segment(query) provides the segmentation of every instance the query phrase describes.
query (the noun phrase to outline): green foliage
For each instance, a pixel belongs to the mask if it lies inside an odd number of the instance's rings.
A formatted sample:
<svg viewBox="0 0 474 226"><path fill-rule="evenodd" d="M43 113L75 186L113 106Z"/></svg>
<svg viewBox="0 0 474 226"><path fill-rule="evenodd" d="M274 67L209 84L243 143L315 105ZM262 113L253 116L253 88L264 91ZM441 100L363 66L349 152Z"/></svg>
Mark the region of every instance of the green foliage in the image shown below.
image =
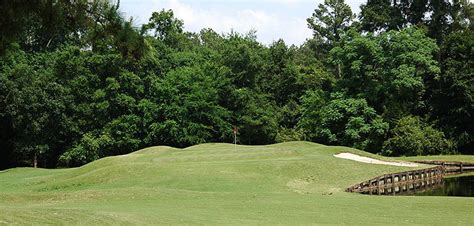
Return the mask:
<svg viewBox="0 0 474 226"><path fill-rule="evenodd" d="M301 84L298 83L298 77L300 77L300 72L297 65L293 60L296 53L296 49L287 47L284 41L280 40L273 43L269 48L269 58L265 63L265 72L260 77L258 83L263 92L272 94L272 99L276 101L277 105L281 106L291 101L295 101L303 94Z"/></svg>
<svg viewBox="0 0 474 226"><path fill-rule="evenodd" d="M288 128L282 127L278 132L276 135L275 140L275 141L279 143L284 142L296 141L300 141L304 139L304 133L301 129L295 128Z"/></svg>
<svg viewBox="0 0 474 226"><path fill-rule="evenodd" d="M37 62L30 62L30 65L19 63L4 71L6 76L4 82L8 94L5 98L5 103L4 116L11 121L12 128L15 132L14 138L17 161L21 161L32 162L33 156L37 155L47 162L54 154L49 149L61 144L64 138L60 132L67 130L68 119L66 115L67 106L66 105L71 99L68 90L64 87L60 85L58 80L51 71L47 59L53 56L46 54L40 54L36 58ZM35 68L40 62L49 66Z"/></svg>
<svg viewBox="0 0 474 226"><path fill-rule="evenodd" d="M422 31L414 28L408 28L401 31L390 31L377 36L371 34L364 36L355 33L340 47L334 48L331 52L333 63L342 65L342 77L338 82L339 89L343 90L352 96L365 98L371 107L372 106L387 119L398 118L422 110L425 106L424 95L426 91L425 80L440 74L440 69L433 55L439 49L434 41L426 37Z"/></svg>
<svg viewBox="0 0 474 226"><path fill-rule="evenodd" d="M349 6L341 0L326 0L307 21L315 36L300 46L289 46L281 39L267 46L257 42L256 32L219 34L211 29L204 29L198 33L186 32L183 23L171 10L154 12L147 23L136 29L133 20L122 17L117 4L106 1L38 1L23 5L16 1L2 1L0 11L4 16L0 23L0 168L32 164L36 158L40 167L77 166L105 156L125 154L146 146L167 145L182 147L204 142L233 142L232 128L237 127L237 142L241 144L263 144L306 139L329 144L353 146L374 152L380 151L387 134L395 134L397 126L387 124L408 117L421 117L430 120L419 124L420 132L413 135L428 140L444 137L459 144L459 150L469 154L473 149L472 108L473 104L472 17L471 3L464 1L403 1L398 4L388 1L371 0L362 8L360 24L352 21L354 17ZM385 154L407 155L408 150L389 152ZM437 131L426 125L436 125L444 134ZM387 147L396 146L393 136Z"/></svg>
<svg viewBox="0 0 474 226"><path fill-rule="evenodd" d="M418 155L427 155L450 154L455 153L455 146L452 141L446 139L444 133L437 130L424 122L418 117L409 116L400 119L397 123L394 129L390 132L391 134L390 138L384 142L382 153L385 155L394 156L405 155L409 156Z"/></svg>
<svg viewBox="0 0 474 226"><path fill-rule="evenodd" d="M151 84L150 91L152 95L158 102L155 107L148 109L153 112L145 112L145 114L154 115L152 122L148 127L147 141L152 143L161 144L168 144L178 146L184 146L212 141L217 138L224 139L229 136L232 127L228 122L230 114L227 110L219 105L219 83L224 81L210 64L201 66L187 67L181 67L169 72L163 79L155 83Z"/></svg>
<svg viewBox="0 0 474 226"><path fill-rule="evenodd" d="M315 36L326 40L331 43L339 41L343 33L348 29L350 24L352 20L355 16L352 11L349 5L345 4L344 0L325 0L323 4L319 4L317 9L314 10L313 16L307 19L308 27L313 30Z"/></svg>
<svg viewBox="0 0 474 226"><path fill-rule="evenodd" d="M181 20L175 18L172 10L162 10L159 12L153 12L147 24L143 25L142 30L146 32L147 31L152 30L155 38L173 47L177 47L179 40L180 36L183 32L183 28L184 24Z"/></svg>
<svg viewBox="0 0 474 226"><path fill-rule="evenodd" d="M370 107L364 99L357 99L344 97L341 93L337 93L333 94L330 100L325 103L321 96L316 93L309 92L303 99L303 107L301 120L299 125L305 132L307 139L311 140L320 141L324 143L337 144L341 145L352 146L366 150L376 152L380 146L382 140L388 129L388 124L384 122L374 109Z"/></svg>
<svg viewBox="0 0 474 226"><path fill-rule="evenodd" d="M106 125L104 129L104 133L108 136L104 138L100 137L100 141L107 141L107 143L101 147L103 149L100 156L105 156L123 154L129 153L143 146L142 138L144 137L143 132L144 131L143 126L142 120L139 116L131 114L132 115L123 115L113 120Z"/></svg>
<svg viewBox="0 0 474 226"><path fill-rule="evenodd" d="M474 146L474 126L473 122L474 102L474 31L466 31L454 33L447 37L442 47L440 52L443 59L441 67L442 73L434 79L430 85L431 101L433 106L432 117L443 130L457 141L461 151L466 152L471 151Z"/></svg>
<svg viewBox="0 0 474 226"><path fill-rule="evenodd" d="M3 15L0 21L0 55L4 54L6 49L10 48L17 43L24 49L34 51L58 48L63 42L72 42L78 44L80 33L85 31L88 23L102 10L104 5L97 3L84 0L80 0L73 3L64 1L35 1L27 3L23 1L2 1L0 4L0 14Z"/></svg>
<svg viewBox="0 0 474 226"><path fill-rule="evenodd" d="M221 62L230 69L230 73L229 77L236 88L242 88L247 87L252 89L256 88L257 77L258 79L263 71L263 67L265 63L264 59L265 49L262 45L255 40L251 33L246 36L242 36L232 32L224 43L224 49L220 50L221 54Z"/></svg>
<svg viewBox="0 0 474 226"><path fill-rule="evenodd" d="M361 30L368 31L389 30L399 29L403 26L401 20L403 20L402 16L400 12L396 7L391 5L392 1L390 0L368 0L366 4L361 5L361 11L360 15L361 23Z"/></svg>
<svg viewBox="0 0 474 226"><path fill-rule="evenodd" d="M60 156L59 160L59 164L65 166L73 167L74 166L80 166L89 162L99 159L103 155L102 150L106 147L112 142L111 138L107 134L103 134L97 137L87 132L76 145L72 148L68 150Z"/></svg>
<svg viewBox="0 0 474 226"><path fill-rule="evenodd" d="M406 0L400 1L378 0L369 0L361 6L361 12L359 16L361 23L361 30L371 32L390 30L400 30L407 27L416 26L426 29L428 36L436 40L438 44L443 43L444 39L452 32L468 29L472 29L473 10L473 3L465 0L457 0L453 1L445 0Z"/></svg>
<svg viewBox="0 0 474 226"><path fill-rule="evenodd" d="M272 102L268 100L268 97L263 94L244 88L235 90L233 94L234 101L238 105L234 106L238 109L234 112L236 120L235 122L239 133L239 143L246 144L262 144L274 142L278 128L278 115L276 115L276 107Z"/></svg>

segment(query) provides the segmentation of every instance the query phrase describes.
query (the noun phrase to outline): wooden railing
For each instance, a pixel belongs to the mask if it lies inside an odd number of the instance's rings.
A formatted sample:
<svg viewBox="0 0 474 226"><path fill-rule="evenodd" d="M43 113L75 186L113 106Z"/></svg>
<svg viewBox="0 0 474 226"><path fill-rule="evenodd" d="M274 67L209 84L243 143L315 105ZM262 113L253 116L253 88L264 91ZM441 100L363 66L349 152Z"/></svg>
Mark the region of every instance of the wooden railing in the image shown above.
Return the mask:
<svg viewBox="0 0 474 226"><path fill-rule="evenodd" d="M390 174L385 174L357 184L350 187L345 190L348 192L353 192L369 194L380 194L378 195L387 194L385 195L392 194L403 193L411 191L414 191L428 187L440 185L443 181L443 177L445 174L445 170L444 166L437 166L432 168L408 171Z"/></svg>
<svg viewBox="0 0 474 226"><path fill-rule="evenodd" d="M401 172L399 173L387 174L370 179L352 186L346 189L347 192L354 192L367 194L390 195L394 195L398 193L406 193L415 192L436 186L441 186L443 183L443 177L447 175L463 173L467 171L474 171L474 163L451 161L440 161L424 160L422 161L414 161L414 162L423 164L434 165L438 165L435 167L424 169Z"/></svg>

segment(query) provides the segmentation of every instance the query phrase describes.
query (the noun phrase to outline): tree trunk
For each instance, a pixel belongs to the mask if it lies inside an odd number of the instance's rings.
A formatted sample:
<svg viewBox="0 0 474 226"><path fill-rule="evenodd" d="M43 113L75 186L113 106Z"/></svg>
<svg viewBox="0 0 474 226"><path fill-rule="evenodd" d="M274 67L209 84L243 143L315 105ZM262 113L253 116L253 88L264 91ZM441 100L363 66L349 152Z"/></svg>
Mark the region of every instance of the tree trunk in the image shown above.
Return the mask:
<svg viewBox="0 0 474 226"><path fill-rule="evenodd" d="M37 155L35 152L34 159L34 168L37 168Z"/></svg>

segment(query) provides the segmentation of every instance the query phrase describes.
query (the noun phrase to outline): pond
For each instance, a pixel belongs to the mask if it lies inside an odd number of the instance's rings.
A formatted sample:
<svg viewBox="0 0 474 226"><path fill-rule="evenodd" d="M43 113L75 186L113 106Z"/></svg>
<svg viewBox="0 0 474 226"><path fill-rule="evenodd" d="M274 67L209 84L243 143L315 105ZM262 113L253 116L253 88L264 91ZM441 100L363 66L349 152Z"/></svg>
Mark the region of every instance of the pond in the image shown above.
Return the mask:
<svg viewBox="0 0 474 226"><path fill-rule="evenodd" d="M428 189L410 194L408 195L425 196L455 196L470 197L474 197L474 173L469 175L460 175L453 177L448 177L443 179L441 183Z"/></svg>
<svg viewBox="0 0 474 226"><path fill-rule="evenodd" d="M470 197L474 197L474 174L470 173L471 174L460 174L443 178L424 178L411 182L400 183L381 185L382 186L367 187L359 193L373 195L387 195L420 196L449 196Z"/></svg>

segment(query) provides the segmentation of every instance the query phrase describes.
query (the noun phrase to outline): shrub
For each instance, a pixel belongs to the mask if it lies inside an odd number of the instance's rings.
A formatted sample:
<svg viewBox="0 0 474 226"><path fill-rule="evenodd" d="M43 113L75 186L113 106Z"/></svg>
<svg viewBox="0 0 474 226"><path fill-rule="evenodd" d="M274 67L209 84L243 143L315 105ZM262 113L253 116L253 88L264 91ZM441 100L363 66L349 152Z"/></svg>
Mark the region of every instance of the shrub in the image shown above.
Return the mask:
<svg viewBox="0 0 474 226"><path fill-rule="evenodd" d="M453 142L445 138L444 132L439 131L422 121L419 117L412 116L408 116L400 119L397 123L395 127L391 132L391 136L388 140L384 142L382 154L390 156L399 156L404 155L408 156L421 155L450 154L455 152L455 146Z"/></svg>

